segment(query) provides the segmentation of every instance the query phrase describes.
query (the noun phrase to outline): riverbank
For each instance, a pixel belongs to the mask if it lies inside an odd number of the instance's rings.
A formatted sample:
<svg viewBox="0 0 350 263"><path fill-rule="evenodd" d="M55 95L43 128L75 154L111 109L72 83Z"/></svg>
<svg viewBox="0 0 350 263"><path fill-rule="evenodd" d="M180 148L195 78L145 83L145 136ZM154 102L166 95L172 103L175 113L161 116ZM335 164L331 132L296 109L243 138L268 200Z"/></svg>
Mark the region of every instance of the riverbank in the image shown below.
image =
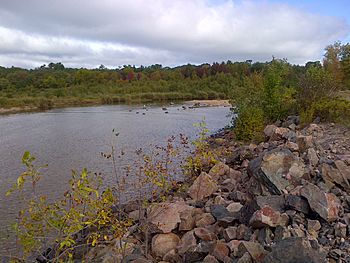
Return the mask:
<svg viewBox="0 0 350 263"><path fill-rule="evenodd" d="M68 100L57 101L54 103L47 103L40 106L27 106L5 107L0 107L0 115L13 114L17 113L30 112L44 111L45 110L69 107L95 106L110 105L136 105L145 103L168 104L170 105L174 103L182 103L188 107L218 107L222 106L226 107L230 107L231 105L228 100L193 100L189 101L175 100L157 100L153 101L145 100L139 100L131 101L127 102L122 100L114 103L104 103L104 101L99 99L93 99L79 100L72 99Z"/></svg>
<svg viewBox="0 0 350 263"><path fill-rule="evenodd" d="M199 175L176 185L165 201L151 204L147 209L139 207L137 201L131 202L123 206L122 210L134 223L122 239L114 239L108 244L101 244L87 250L84 259L88 261L103 262L125 262L241 262L348 262L350 258L350 233L350 129L343 126L332 124L311 124L304 128L299 127L299 117L293 117L278 125L267 125L264 131L265 141L258 144L243 145L235 140L235 135L228 131L208 140L213 150L224 153L214 166L205 166Z"/></svg>

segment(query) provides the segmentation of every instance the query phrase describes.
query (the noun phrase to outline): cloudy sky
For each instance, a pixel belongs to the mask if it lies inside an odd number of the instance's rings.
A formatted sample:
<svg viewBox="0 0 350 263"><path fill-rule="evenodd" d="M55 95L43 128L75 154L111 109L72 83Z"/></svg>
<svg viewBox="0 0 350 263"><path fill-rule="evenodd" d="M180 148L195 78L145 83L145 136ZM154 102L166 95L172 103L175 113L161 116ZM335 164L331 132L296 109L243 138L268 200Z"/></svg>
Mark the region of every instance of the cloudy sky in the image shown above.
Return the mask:
<svg viewBox="0 0 350 263"><path fill-rule="evenodd" d="M0 0L0 65L5 66L35 67L52 62L62 62L65 66L94 68L101 64L113 68L124 64L139 65L148 65L156 63L171 66L188 63L199 63L230 60L234 61L251 59L255 61L263 61L270 60L272 56L286 58L291 62L301 64L311 60L320 60L325 46L335 41L350 42L350 0L288 0L283 1L267 0L114 0Z"/></svg>

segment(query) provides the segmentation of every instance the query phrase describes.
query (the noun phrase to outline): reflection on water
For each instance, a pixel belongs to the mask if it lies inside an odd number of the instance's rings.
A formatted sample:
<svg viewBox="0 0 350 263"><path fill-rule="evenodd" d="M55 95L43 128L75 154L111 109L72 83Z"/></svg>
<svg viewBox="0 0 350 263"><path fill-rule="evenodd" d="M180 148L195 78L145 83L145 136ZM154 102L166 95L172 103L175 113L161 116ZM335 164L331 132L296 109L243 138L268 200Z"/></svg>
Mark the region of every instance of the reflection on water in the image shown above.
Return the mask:
<svg viewBox="0 0 350 263"><path fill-rule="evenodd" d="M100 153L110 151L113 128L120 133L116 146L120 149L135 150L141 147L147 149L150 144L157 145L165 143L167 138L172 135L185 134L191 138L195 135L194 123L201 121L204 116L209 130L214 131L223 127L229 123L229 108L221 107L188 109L183 110L180 104L167 107L167 114L158 106L143 109L143 107L117 105L119 106L104 106L57 109L39 113L18 114L6 116L0 116L0 240L0 249L6 238L6 230L8 226L14 219L21 204L16 200L15 196L5 197L5 193L11 186L22 171L21 158L24 151L30 151L37 159L37 164L48 164L49 166L43 170L43 178L40 182L39 187L40 191L52 199L57 197L65 191L70 175L71 169L79 170L85 167L92 171L107 174L106 183L113 182L111 165L102 158ZM132 156L124 158L124 162L133 163Z"/></svg>

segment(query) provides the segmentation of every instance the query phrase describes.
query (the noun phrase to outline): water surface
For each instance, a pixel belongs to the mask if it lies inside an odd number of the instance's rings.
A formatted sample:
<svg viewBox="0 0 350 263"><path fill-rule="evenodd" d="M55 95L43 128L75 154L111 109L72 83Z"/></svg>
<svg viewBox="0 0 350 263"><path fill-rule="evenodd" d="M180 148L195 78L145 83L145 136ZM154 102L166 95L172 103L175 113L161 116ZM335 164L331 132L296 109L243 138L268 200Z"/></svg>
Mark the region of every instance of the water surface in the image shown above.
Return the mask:
<svg viewBox="0 0 350 263"><path fill-rule="evenodd" d="M160 106L149 107L145 109L139 106L119 106L102 106L56 109L44 112L34 113L26 113L4 116L0 116L0 238L0 248L5 244L7 229L10 222L14 222L16 215L21 204L16 200L15 196L5 197L5 193L11 186L22 171L21 158L25 151L30 151L37 159L37 164L48 164L48 168L43 169L43 177L39 184L40 192L52 199L60 196L67 189L67 182L70 178L71 169L79 170L85 167L92 171L100 172L107 175L106 182L113 181L110 163L103 159L99 153L109 151L111 146L113 136L112 129L116 129L120 134L115 142L118 148L132 151L141 147L146 148L151 144L163 144L169 136L182 133L194 139L196 131L192 124L199 122L204 118L210 131L214 132L229 123L229 107L214 107L190 109L182 109L180 105L167 106L168 115ZM130 163L134 160L125 158L124 162Z"/></svg>

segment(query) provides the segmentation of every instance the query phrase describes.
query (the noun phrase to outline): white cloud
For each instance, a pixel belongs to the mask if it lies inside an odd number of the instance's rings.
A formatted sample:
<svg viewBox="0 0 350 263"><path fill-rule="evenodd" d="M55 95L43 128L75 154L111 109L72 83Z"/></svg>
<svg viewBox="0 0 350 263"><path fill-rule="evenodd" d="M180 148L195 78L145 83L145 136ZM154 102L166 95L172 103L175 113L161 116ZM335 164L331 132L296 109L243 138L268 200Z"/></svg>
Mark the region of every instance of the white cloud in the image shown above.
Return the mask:
<svg viewBox="0 0 350 263"><path fill-rule="evenodd" d="M94 67L102 63L109 66L116 66L126 64L148 64L157 63L172 65L190 62L197 63L239 59L268 60L273 56L287 58L294 63L302 63L320 58L324 47L336 40L344 38L349 32L349 26L339 18L311 14L287 5L266 2L248 1L239 2L227 0L215 5L205 0L151 0L147 1L137 0L130 1L116 0L63 0L59 1L47 0L32 0L25 3L19 0L11 0L0 4L0 63L8 66L12 63L19 65L34 66L52 61L61 61L66 65Z"/></svg>

